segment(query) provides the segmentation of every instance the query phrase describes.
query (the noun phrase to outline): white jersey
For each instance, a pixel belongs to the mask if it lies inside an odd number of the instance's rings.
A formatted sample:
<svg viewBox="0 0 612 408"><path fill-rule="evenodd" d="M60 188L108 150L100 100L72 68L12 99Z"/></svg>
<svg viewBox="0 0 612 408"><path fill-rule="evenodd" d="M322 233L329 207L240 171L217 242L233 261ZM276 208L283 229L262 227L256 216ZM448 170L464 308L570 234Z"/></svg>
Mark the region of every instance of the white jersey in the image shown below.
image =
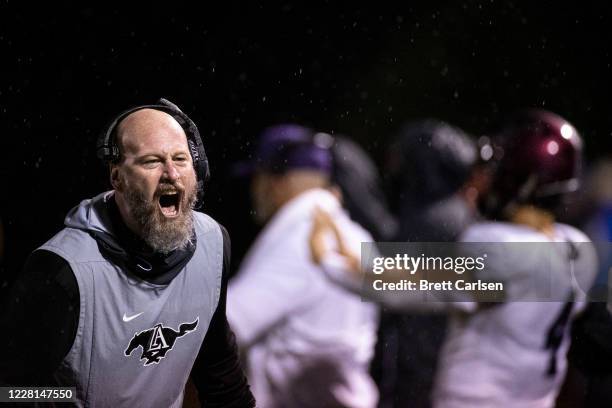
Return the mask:
<svg viewBox="0 0 612 408"><path fill-rule="evenodd" d="M572 263L564 252L554 256L536 251L509 251L512 255L498 254L498 262L503 265L504 279L512 296L530 291L534 279L522 279L527 274L557 282L564 282L568 295L568 301L521 301L511 297L506 302L478 308L470 307L469 303L454 305L463 309L452 313L449 329L439 362L433 399L435 408L500 407L542 408L553 406L566 372L566 354L570 344L569 331L572 319L584 306L584 293L574 290L568 278L568 268L572 267L581 282L581 287L590 287L596 274L597 262L591 246L583 245ZM492 222L476 224L466 230L461 240L465 242L498 242L502 243L533 242L551 242L550 238L528 227L515 224ZM555 224L555 242L589 242L588 238L581 232L567 225ZM538 270L538 257L552 263L548 269L555 277ZM495 257L490 256L487 263L495 263ZM488 273L495 273L496 268L487 268ZM576 302L569 302L571 292Z"/></svg>
<svg viewBox="0 0 612 408"><path fill-rule="evenodd" d="M249 381L260 408L338 406L371 408L376 406L378 395L375 385L367 372L375 344L378 315L376 307L330 282L311 259L308 243L315 206L328 211L337 224L348 246L358 254L360 250L360 243L374 241L366 231L350 220L333 195L325 190L315 189L299 195L281 208L261 233L247 255L237 275L228 287L227 316L240 345L247 352Z"/></svg>

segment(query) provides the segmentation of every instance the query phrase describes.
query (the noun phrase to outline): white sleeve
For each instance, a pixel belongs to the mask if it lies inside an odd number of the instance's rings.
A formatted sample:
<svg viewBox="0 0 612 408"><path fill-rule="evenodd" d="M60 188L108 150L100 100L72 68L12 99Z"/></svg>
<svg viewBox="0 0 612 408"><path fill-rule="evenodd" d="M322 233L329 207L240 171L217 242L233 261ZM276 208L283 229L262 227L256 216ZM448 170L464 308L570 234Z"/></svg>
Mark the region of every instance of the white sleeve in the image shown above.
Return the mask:
<svg viewBox="0 0 612 408"><path fill-rule="evenodd" d="M326 277L335 284L340 286L352 292L359 294L362 292L362 287L363 283L361 279L357 277L355 272L350 270L348 260L344 257L334 252L328 252L321 261L321 268Z"/></svg>
<svg viewBox="0 0 612 408"><path fill-rule="evenodd" d="M316 288L316 283L311 279L313 264L297 261L288 255L283 256L277 253L266 257L265 262L260 262L245 270L241 270L236 278L229 283L227 299L227 314L228 320L237 337L240 346L247 347L255 342L270 329L287 318L296 310L314 301L319 292Z"/></svg>

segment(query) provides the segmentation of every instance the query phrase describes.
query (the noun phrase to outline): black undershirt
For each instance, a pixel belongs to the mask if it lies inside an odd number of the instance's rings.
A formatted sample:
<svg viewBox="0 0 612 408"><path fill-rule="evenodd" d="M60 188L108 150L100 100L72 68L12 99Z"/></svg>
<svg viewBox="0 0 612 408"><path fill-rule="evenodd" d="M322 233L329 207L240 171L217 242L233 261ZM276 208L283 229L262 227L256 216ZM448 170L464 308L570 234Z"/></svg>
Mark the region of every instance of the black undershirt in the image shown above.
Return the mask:
<svg viewBox="0 0 612 408"><path fill-rule="evenodd" d="M78 284L67 261L54 253L38 249L29 256L21 276L0 309L0 385L40 386L53 384L52 376L72 346L77 330L80 305ZM207 407L254 407L255 403L241 366L235 337L228 324L225 312L231 245L227 231L221 226L223 238L223 267L220 299L191 372L191 378L198 391L200 401ZM158 284L168 284L182 268L159 268L146 272L136 273L141 279ZM145 254L145 259L154 264L164 261L146 256L146 249L133 246L137 243L126 229L117 228L122 244L130 246L126 249ZM116 205L112 202L109 212L114 225L124 225L117 217Z"/></svg>

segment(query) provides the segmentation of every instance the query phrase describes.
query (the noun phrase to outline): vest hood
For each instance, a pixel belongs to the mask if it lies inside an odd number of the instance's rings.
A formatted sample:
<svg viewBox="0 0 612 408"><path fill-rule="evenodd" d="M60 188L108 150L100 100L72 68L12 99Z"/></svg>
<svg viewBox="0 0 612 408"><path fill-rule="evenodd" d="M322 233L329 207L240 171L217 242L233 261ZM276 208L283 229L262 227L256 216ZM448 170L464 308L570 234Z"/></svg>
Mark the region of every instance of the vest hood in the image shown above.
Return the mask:
<svg viewBox="0 0 612 408"><path fill-rule="evenodd" d="M108 191L98 195L93 198L84 200L78 205L69 211L64 221L66 227L73 228L86 231L112 248L121 249L112 226L107 209L107 202L113 197L114 191Z"/></svg>

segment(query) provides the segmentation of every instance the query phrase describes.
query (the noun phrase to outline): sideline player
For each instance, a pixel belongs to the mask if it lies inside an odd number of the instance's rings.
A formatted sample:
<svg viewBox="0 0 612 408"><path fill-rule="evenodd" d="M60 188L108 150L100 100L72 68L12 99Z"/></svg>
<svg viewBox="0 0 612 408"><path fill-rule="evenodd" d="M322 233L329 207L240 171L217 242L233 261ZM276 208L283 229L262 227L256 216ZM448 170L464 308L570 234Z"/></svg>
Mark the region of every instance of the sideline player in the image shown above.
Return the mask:
<svg viewBox="0 0 612 408"><path fill-rule="evenodd" d="M495 275L478 278L504 279L509 293L518 295L496 304L480 304L474 301L448 303L451 320L437 371L433 401L435 407L552 407L564 377L567 363L566 355L569 344L569 328L574 317L584 306L584 293L594 281L597 265L594 250L583 233L567 225L554 222L553 214L562 202L563 194L577 189L582 140L573 126L561 117L545 111L527 111L508 121L480 150L490 173L490 188L480 201L483 214L492 221L473 224L461 237L461 241L501 243L512 251L489 260ZM333 253L327 251L325 235L335 227L324 214L318 214L310 241L314 259L327 266L324 270L337 282L354 287L356 273L337 274ZM562 297L547 301L527 301L519 295L532 289L526 285L554 281ZM347 265L358 265L357 259L345 250L343 255L349 259ZM541 243L551 243L546 249L560 251L552 257ZM526 250L515 250L522 243L538 243L525 246ZM413 306L408 297L402 307L409 309ZM377 301L388 302L383 293ZM550 261L546 271L540 267ZM567 276L578 279L578 285Z"/></svg>
<svg viewBox="0 0 612 408"><path fill-rule="evenodd" d="M461 129L439 120L428 119L404 124L388 148L385 169L389 180L392 203L398 216L398 233L389 239L379 241L412 242L455 242L459 236L477 217L475 201L476 188L472 186L474 179L474 163L477 157L476 143ZM437 362L444 339L448 317L443 314L428 314L382 309L378 342L373 367L373 372L378 383L381 396L380 408L423 408L432 406L430 398Z"/></svg>
<svg viewBox="0 0 612 408"><path fill-rule="evenodd" d="M312 225L311 213L317 205L326 209L342 231L353 251L364 241L371 242L373 237L349 218L334 194L329 191L332 165L329 135L319 134L297 125L279 125L266 130L261 137L251 165L253 203L257 219L266 225L250 249L228 291L228 318L247 357L249 379L259 405L266 408L283 407L353 407L374 408L379 394L368 372L368 365L373 354L377 322L377 308L331 283L311 260L308 247L308 238Z"/></svg>

